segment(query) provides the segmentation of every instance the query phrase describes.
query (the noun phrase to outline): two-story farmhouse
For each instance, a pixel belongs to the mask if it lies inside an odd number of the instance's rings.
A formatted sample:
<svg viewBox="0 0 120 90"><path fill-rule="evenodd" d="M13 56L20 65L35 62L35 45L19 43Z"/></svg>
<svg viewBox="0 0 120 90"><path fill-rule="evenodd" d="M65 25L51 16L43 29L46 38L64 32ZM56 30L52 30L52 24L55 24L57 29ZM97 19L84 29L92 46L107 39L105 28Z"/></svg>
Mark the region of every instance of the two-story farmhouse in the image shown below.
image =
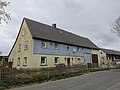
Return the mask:
<svg viewBox="0 0 120 90"><path fill-rule="evenodd" d="M9 62L13 62L13 67L22 68L38 68L55 67L57 63L58 64L64 64L67 66L75 65L76 64L80 64L93 63L98 64L100 63L99 58L99 48L87 38L82 37L69 32L63 30L56 27L56 23L51 26L40 23L26 18L24 18L20 28L20 30L17 37L15 42L9 54Z"/></svg>

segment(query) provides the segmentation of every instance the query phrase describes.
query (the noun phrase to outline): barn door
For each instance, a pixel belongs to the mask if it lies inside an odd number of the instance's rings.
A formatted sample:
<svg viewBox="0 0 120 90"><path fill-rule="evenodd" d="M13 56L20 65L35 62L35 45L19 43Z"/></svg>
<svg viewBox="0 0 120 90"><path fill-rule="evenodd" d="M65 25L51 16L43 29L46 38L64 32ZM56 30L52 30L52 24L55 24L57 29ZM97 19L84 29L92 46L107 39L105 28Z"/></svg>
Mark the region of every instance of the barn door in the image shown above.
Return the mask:
<svg viewBox="0 0 120 90"><path fill-rule="evenodd" d="M98 55L96 54L92 54L92 63L97 64L98 64Z"/></svg>

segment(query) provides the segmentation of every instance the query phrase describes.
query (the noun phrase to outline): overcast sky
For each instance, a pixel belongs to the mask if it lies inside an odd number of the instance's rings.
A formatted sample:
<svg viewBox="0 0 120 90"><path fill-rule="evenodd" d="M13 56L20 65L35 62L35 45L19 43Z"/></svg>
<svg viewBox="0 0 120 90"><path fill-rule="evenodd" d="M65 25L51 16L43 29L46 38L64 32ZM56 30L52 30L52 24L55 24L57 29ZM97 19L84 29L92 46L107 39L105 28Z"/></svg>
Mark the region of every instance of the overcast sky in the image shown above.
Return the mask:
<svg viewBox="0 0 120 90"><path fill-rule="evenodd" d="M3 23L3 25L4 26L0 27L0 51L7 53L9 52L12 47L17 35L23 18L25 17L50 25L53 23L56 23L58 28L60 28L68 31L88 38L93 42L99 47L103 48L107 48L111 49L120 50L120 37L111 32L113 22L119 15L120 17L120 0L16 0L9 0L11 4L11 6L7 8L7 11L11 13L11 16L12 20L7 24Z"/></svg>

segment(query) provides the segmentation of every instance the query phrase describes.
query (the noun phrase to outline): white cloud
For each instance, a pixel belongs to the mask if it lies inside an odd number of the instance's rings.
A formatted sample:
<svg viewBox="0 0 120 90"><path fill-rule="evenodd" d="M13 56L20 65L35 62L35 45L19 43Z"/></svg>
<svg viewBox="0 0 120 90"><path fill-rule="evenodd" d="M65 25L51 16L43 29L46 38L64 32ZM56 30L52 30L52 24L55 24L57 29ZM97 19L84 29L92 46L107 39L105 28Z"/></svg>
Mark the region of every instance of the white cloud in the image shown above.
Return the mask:
<svg viewBox="0 0 120 90"><path fill-rule="evenodd" d="M109 48L113 49L120 50L120 41L119 39L120 37L118 37L112 33L111 32L112 24L117 17L120 16L120 0L17 0L19 1L13 0L8 0L11 2L11 6L7 9L11 14L12 21L11 19L11 22L10 20L8 25L4 24L3 27L0 27L0 50L2 50L4 52L9 52L14 42L20 27L21 22L24 17L27 17L38 21L43 23L51 25L54 21L56 23L58 27L63 29L77 34L83 36L90 38L90 40L91 40L97 45L104 48Z"/></svg>

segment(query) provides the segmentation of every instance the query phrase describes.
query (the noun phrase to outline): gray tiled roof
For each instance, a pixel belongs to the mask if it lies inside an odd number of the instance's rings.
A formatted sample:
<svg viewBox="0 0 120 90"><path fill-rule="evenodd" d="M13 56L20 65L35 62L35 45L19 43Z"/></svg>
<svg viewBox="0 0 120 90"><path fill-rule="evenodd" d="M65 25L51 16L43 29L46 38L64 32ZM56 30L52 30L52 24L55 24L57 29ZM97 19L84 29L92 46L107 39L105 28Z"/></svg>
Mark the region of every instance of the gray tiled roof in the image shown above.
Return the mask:
<svg viewBox="0 0 120 90"><path fill-rule="evenodd" d="M109 49L105 49L101 48L101 50L107 54L118 55L120 55L120 51L111 50Z"/></svg>
<svg viewBox="0 0 120 90"><path fill-rule="evenodd" d="M98 49L98 47L87 38L82 37L69 32L63 30L58 28L55 28L51 26L37 22L26 18L24 18L32 35L33 38L42 39L53 41L67 44L79 46L90 48Z"/></svg>

